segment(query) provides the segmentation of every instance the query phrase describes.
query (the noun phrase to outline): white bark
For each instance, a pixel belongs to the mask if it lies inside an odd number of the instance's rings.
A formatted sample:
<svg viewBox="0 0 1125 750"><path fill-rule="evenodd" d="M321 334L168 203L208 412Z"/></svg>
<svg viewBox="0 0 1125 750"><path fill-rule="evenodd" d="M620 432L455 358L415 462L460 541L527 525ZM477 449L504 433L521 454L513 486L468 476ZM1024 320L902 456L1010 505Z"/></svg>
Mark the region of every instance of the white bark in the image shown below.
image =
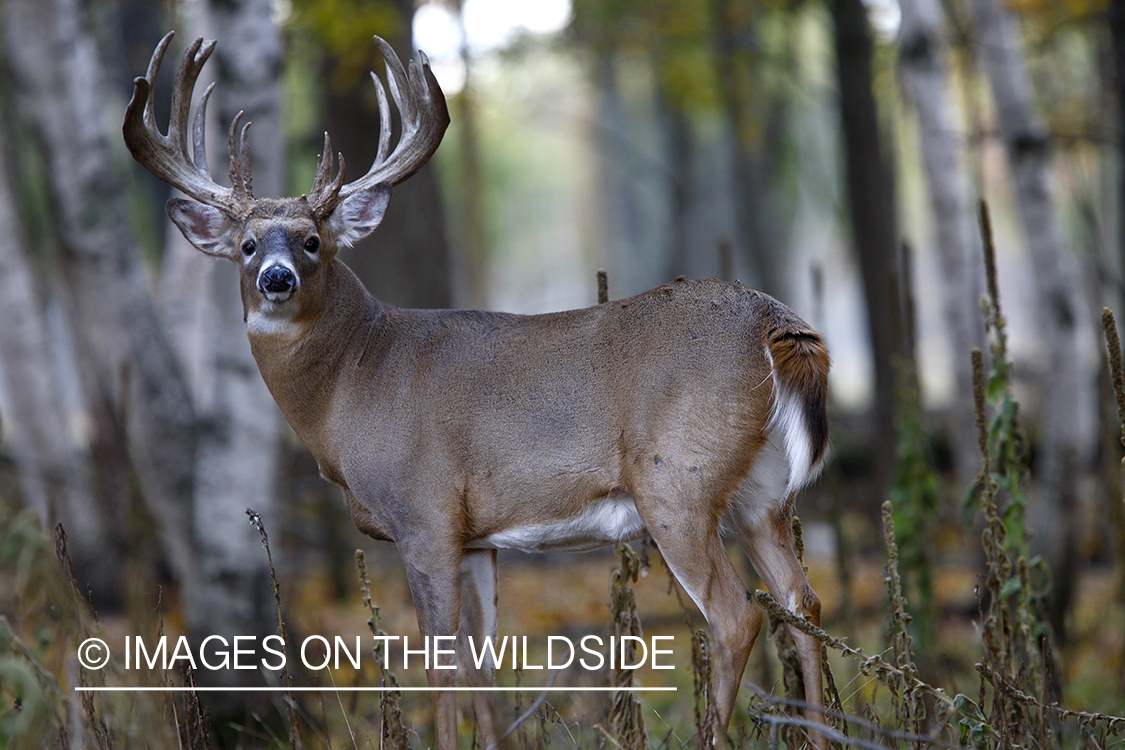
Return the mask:
<svg viewBox="0 0 1125 750"><path fill-rule="evenodd" d="M943 313L950 336L955 394L968 394L973 389L969 351L983 347L984 333L978 302L983 286L981 280L982 256L965 163L966 140L960 103L950 92L950 73L947 60L943 11L940 0L900 0L901 19L899 72L901 84L916 113L925 176L934 226L933 244L938 257L943 293ZM976 426L971 399L957 398L952 406L951 435L957 472L962 481L970 481L979 472L980 458L976 442Z"/></svg>
<svg viewBox="0 0 1125 750"><path fill-rule="evenodd" d="M991 85L1000 137L1006 146L1018 209L1032 263L1043 343L1040 378L1044 402L1039 416L1041 456L1035 498L1039 543L1046 551L1054 572L1056 599L1052 620L1060 628L1073 577L1077 521L1077 481L1082 467L1090 455L1095 393L1094 378L1084 354L1083 343L1094 323L1078 297L1079 262L1065 244L1056 218L1048 176L1050 155L1048 127L1034 108L1033 89L1015 20L996 0L973 0L972 6L977 30L980 61Z"/></svg>
<svg viewBox="0 0 1125 750"><path fill-rule="evenodd" d="M76 0L9 0L3 4L5 32L21 110L33 124L45 161L59 241L70 316L80 357L88 371L83 373L86 393L93 410L124 420L129 458L158 529L169 564L181 580L189 583L193 551L187 534L195 424L189 399L151 298L127 214L124 183L117 169L125 157L118 132L110 133L104 117L101 72L93 38L83 24L83 13Z"/></svg>
<svg viewBox="0 0 1125 750"><path fill-rule="evenodd" d="M197 414L203 423L196 454L192 527L199 554L199 569L188 607L190 629L198 635L263 633L271 630L273 600L266 557L257 531L250 525L244 511L249 507L262 514L268 527L280 530L276 496L279 462L281 416L253 361L245 329L236 265L206 256L189 245L175 228L170 226L165 266L161 282L166 315L173 322L179 354L190 383ZM280 32L270 19L268 0L242 0L232 3L199 3L187 37L217 38L218 45L205 74L214 77L223 70L211 104L209 163L217 180L225 176L226 131L236 111L245 110L244 121L253 121L250 134L253 162L253 185L256 198L284 194L284 145L281 130L281 90L279 82L282 53ZM196 92L201 92L208 82L199 81Z"/></svg>
<svg viewBox="0 0 1125 750"><path fill-rule="evenodd" d="M47 311L35 269L25 250L21 226L15 211L5 156L0 149L0 226L8 227L0 236L0 321L0 404L3 408L3 442L14 458L25 502L37 511L44 530L50 533L56 523L62 523L69 536L69 554L81 576L81 583L100 596L114 593L118 559L111 534L112 522L99 510L90 469L85 415L70 413L52 351Z"/></svg>

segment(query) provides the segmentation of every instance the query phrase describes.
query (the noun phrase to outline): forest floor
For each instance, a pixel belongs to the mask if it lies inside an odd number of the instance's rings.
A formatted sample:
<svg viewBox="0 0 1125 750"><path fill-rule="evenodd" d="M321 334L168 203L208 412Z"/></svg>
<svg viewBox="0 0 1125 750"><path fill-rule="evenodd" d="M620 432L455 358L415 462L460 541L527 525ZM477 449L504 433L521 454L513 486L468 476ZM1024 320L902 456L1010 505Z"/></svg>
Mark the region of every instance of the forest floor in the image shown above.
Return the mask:
<svg viewBox="0 0 1125 750"><path fill-rule="evenodd" d="M616 563L611 550L585 554L537 556L501 554L499 593L499 636L527 637L531 650L521 664L544 665L547 636L563 636L577 644L584 635L611 635L610 578ZM1058 664L1063 708L1120 715L1125 709L1125 612L1116 596L1119 574L1107 567L1086 568L1078 582L1068 642L1059 649ZM651 568L634 586L644 637L671 636L659 646L673 652L660 660L674 664L674 670L637 670L637 685L676 687L675 693L639 693L651 742L676 747L692 736L694 694L691 648L692 628L704 628L704 620L685 594L673 585L657 551L649 551ZM972 555L962 555L958 564L939 565L933 578L938 621L932 643L914 643L921 679L953 695L961 693L977 698L981 682L974 665L981 660L981 622L975 593L984 568L971 568ZM853 565L849 590L844 594L833 559L812 555L807 561L810 580L822 601L825 630L872 655L886 651L888 641L888 597L882 560L869 556ZM360 599L329 601L319 594L331 588L322 581L307 577L292 592L291 626L298 631L353 636L370 634ZM389 564L368 569L384 632L418 638L414 610L400 565L393 558ZM830 651L829 660L845 709L857 710L880 700L878 680L860 674L858 662ZM611 700L606 694L552 693L546 698L555 719L589 728L603 722ZM497 684L527 686L517 700L507 695L496 697L502 716L516 717L539 693L533 687L547 684L548 670L515 669L507 662L497 671ZM784 695L781 663L768 633L762 631L744 678L776 695ZM407 693L402 702L407 725L427 727L432 712L426 693ZM609 685L606 669L593 673L574 666L558 675L556 686ZM425 686L423 669L401 670L401 651L392 651L391 666L403 686ZM742 724L748 731L747 706L760 701L744 689L732 733ZM740 549L728 549L736 565L745 564ZM755 580L746 564L745 580ZM348 676L340 672L336 677L343 685Z"/></svg>
<svg viewBox="0 0 1125 750"><path fill-rule="evenodd" d="M105 728L101 748L161 747L184 739L191 702L158 694L97 693L80 703L69 693L75 679L73 653L81 637L100 636L116 649L130 633L161 631L174 639L183 631L173 590L130 607L131 614L103 614L76 627L67 611L81 609L57 583L57 564L48 541L13 543L21 516L9 516L0 554L0 741L0 746L40 747L33 738L73 731L75 707ZM573 555L500 554L498 635L527 641L529 649L514 668L507 658L498 669L496 683L525 689L496 695L498 725L505 728L542 697L531 718L521 724L514 747L612 747L607 719L613 693L572 690L610 685L609 669L568 668L553 678L545 668L547 639L554 636L576 644L589 635L607 639L613 632L610 579L617 562L612 549ZM673 669L637 669L635 685L676 690L636 693L651 748L695 746L699 696L692 656L692 633L706 625L693 604L672 582L656 551L648 549L649 569L634 585L642 635L651 646L662 636L660 661ZM1125 714L1125 610L1118 595L1121 572L1088 565L1078 579L1068 641L1057 650L1056 670L1064 708L1120 716ZM984 641L976 591L984 569L970 549L947 553L933 571L936 619L931 642L914 641L913 655L920 679L951 697L962 695L984 706L979 670ZM824 630L869 654L891 658L889 599L882 557L870 551L855 556L846 593L835 560L822 545L812 544L807 560L810 581L822 600ZM342 598L328 575L313 566L297 568L275 549L274 560L282 560L280 596L290 645L312 636L374 646L357 574ZM295 700L305 747L379 747L380 725L388 707L380 693L298 693ZM384 632L418 641L415 612L394 547L365 542L370 590ZM829 648L828 657L845 713L895 728L902 695L891 695L885 682L861 671L860 661ZM293 670L293 685L326 687L375 686L381 680L372 658L365 654L361 670L348 665L314 672ZM744 679L779 698L787 693L775 640L763 630ZM397 701L412 749L432 743L432 709L428 693L404 691ZM287 747L284 725L263 716L261 706L241 721L231 722L238 747ZM743 688L732 724L732 736L747 733L746 747L767 747L766 725L758 718L767 701ZM402 670L402 649L391 648L390 669L405 688L425 686L424 670L416 657ZM91 684L131 685L138 679L136 672L109 669L80 677ZM471 700L461 696L463 736L472 738ZM728 551L747 581L755 580L743 555L733 544ZM874 735L878 747L902 746L901 739ZM181 675L170 672L156 683L179 684ZM551 680L556 688L571 688L540 695ZM1119 736L1102 746L1125 748ZM822 537L815 524L810 524L809 539ZM968 743L996 748L992 741ZM34 683L44 688L35 699Z"/></svg>

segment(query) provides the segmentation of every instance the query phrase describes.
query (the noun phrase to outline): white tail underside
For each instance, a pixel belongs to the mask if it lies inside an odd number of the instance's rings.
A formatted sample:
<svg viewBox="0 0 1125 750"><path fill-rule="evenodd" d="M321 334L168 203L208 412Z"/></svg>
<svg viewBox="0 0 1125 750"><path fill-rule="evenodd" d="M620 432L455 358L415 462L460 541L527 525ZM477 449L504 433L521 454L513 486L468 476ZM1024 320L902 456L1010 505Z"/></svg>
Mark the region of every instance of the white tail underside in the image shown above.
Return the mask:
<svg viewBox="0 0 1125 750"><path fill-rule="evenodd" d="M771 354L767 346L765 353L770 364L774 398L767 426L772 438L781 441L788 462L789 472L786 490L787 495L799 490L814 479L819 473L824 459L813 465L812 460L813 448L803 403L796 393L779 381Z"/></svg>

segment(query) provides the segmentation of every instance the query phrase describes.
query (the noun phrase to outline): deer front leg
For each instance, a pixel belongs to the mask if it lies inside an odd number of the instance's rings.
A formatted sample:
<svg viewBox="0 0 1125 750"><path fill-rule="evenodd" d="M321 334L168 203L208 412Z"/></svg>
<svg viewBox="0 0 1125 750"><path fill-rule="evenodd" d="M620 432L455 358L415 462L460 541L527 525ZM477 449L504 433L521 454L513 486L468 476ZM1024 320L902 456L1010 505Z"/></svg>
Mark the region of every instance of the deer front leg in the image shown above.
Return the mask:
<svg viewBox="0 0 1125 750"><path fill-rule="evenodd" d="M437 689L455 687L458 673L456 659L444 654L438 664L436 650L447 651L454 649L461 616L461 573L462 551L459 544L449 540L442 542L421 532L416 538L398 542L417 616L421 636L430 656L427 672L427 680L432 692L436 750L453 750L457 749L457 706L456 691ZM441 641L435 642L437 636L443 637Z"/></svg>
<svg viewBox="0 0 1125 750"><path fill-rule="evenodd" d="M731 516L738 540L773 597L786 608L820 627L821 602L810 585L801 562L797 559L793 541L791 501L781 501L761 517L741 506ZM791 626L790 630L800 659L806 702L813 707L808 713L809 720L825 725L821 645L815 638ZM826 748L826 738L814 730L809 732L810 740L815 747Z"/></svg>
<svg viewBox="0 0 1125 750"><path fill-rule="evenodd" d="M460 664L471 687L489 687L493 685L496 666L484 644L485 638L491 637L494 642L497 637L497 550L465 550L462 562L461 624L458 645ZM484 747L492 747L496 741L494 704L488 691L479 691L471 694L481 740ZM481 660L480 669L476 667L475 654Z"/></svg>

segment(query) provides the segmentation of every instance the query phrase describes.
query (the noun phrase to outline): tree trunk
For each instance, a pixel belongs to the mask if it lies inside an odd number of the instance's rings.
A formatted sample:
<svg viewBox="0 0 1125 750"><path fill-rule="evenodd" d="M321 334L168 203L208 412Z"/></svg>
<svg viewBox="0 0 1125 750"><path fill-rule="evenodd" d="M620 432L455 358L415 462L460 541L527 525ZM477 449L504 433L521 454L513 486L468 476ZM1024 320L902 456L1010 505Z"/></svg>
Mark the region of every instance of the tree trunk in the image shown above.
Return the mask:
<svg viewBox="0 0 1125 750"><path fill-rule="evenodd" d="M896 259L895 201L890 165L881 140L877 109L872 88L872 47L871 32L862 0L832 0L847 195L852 238L862 277L874 362L873 409L877 434L883 437L875 447L874 468L879 495L885 489L891 469L895 439L894 407L896 387L896 361L905 355L898 295L899 277Z"/></svg>
<svg viewBox="0 0 1125 750"><path fill-rule="evenodd" d="M996 111L996 124L1007 152L1019 214L1032 263L1042 343L1040 383L1044 401L1039 417L1040 437L1039 479L1029 516L1037 542L1051 564L1054 581L1050 618L1060 639L1064 637L1065 617L1072 597L1075 573L1078 511L1077 480L1092 450L1084 425L1092 424L1094 390L1092 375L1083 364L1082 329L1088 316L1077 299L1078 263L1066 248L1054 212L1048 177L1050 142L1046 126L1034 107L1032 86L1015 19L994 0L973 0L972 7L977 33L977 56L990 82Z"/></svg>
<svg viewBox="0 0 1125 750"><path fill-rule="evenodd" d="M472 308L482 308L490 302L490 255L485 208L485 185L473 65L464 28L461 0L455 0L455 9L461 26L462 40L460 54L465 73L465 80L462 90L451 98L449 105L458 136L457 150L458 182L454 213L456 239L453 243L456 297L459 304Z"/></svg>
<svg viewBox="0 0 1125 750"><path fill-rule="evenodd" d="M279 491L281 416L253 360L245 330L237 266L206 256L189 244L169 221L161 298L174 329L179 358L186 373L200 424L196 457L191 534L198 552L198 570L186 603L188 631L196 642L209 635L266 635L277 627L267 558L257 530L249 523L245 512L248 507L261 514L268 528L280 529ZM218 78L210 110L208 160L216 177L226 173L226 131L238 110L253 124L250 130L254 196L273 197L285 195L285 150L281 128L282 93L279 82L283 56L280 31L271 20L269 0L212 1L198 9L193 30L179 41L182 46L198 35L218 39L209 74ZM257 680L257 675L231 671L208 674L225 684ZM240 709L227 698L220 705L227 712ZM195 88L202 92L206 82L200 81Z"/></svg>
<svg viewBox="0 0 1125 750"><path fill-rule="evenodd" d="M964 161L964 129L959 104L949 93L949 75L940 0L901 0L900 52L899 69L901 83L916 112L924 170L934 227L933 245L938 257L943 292L942 307L950 339L955 398L951 408L950 435L958 481L967 485L980 470L980 455L977 447L975 417L971 400L962 396L972 391L972 377L969 353L974 348L983 348L984 332L978 302L982 288L980 277L981 257L976 223Z"/></svg>
<svg viewBox="0 0 1125 750"><path fill-rule="evenodd" d="M688 217L691 185L693 180L694 142L695 136L689 119L676 103L670 101L665 91L657 90L656 95L656 108L658 123L663 139L664 158L668 165L667 178L669 183L668 226L667 241L671 247L661 250L669 260L665 280L670 280L682 275L693 277L702 275L695 268L705 266L710 259L700 257L702 248L692 246L688 241Z"/></svg>
<svg viewBox="0 0 1125 750"><path fill-rule="evenodd" d="M604 235L601 262L608 271L611 297L617 298L629 296L669 280L664 261L669 225L665 184L670 184L665 163L650 153L660 150L649 131L655 126L648 118L640 118L630 111L619 84L619 62L612 49L602 45L594 45L594 82L597 93L597 116L591 134L597 141L597 193L590 201ZM651 95L654 102L658 94L652 90Z"/></svg>
<svg viewBox="0 0 1125 750"><path fill-rule="evenodd" d="M765 85L756 63L738 59L752 54L741 47L743 38L753 38L755 23L760 21L761 9L749 13L735 0L712 0L712 32L720 99L733 146L731 157L733 169L732 199L741 254L749 263L751 285L780 298L787 297L782 249L785 245L783 220L780 215L777 185L781 182L776 161L784 120L785 98ZM757 128L750 121L750 112L762 111ZM757 139L751 136L752 130L762 133ZM743 66L754 65L749 71Z"/></svg>
<svg viewBox="0 0 1125 750"><path fill-rule="evenodd" d="M69 536L68 550L82 591L91 591L98 603L114 602L123 588L119 576L123 540L114 536L111 515L101 508L94 487L87 445L77 433L85 422L84 415L75 413L65 397L52 346L64 346L51 336L46 307L34 267L25 250L27 245L14 203L5 151L0 147L0 225L8 228L0 237L0 331L0 384L4 413L2 437L14 458L25 502L37 512L44 530L49 534L57 523L62 523ZM6 128L0 127L0 142L8 142Z"/></svg>
<svg viewBox="0 0 1125 750"><path fill-rule="evenodd" d="M5 5L5 29L21 109L34 126L46 170L61 253L61 266L80 360L87 364L83 384L99 436L107 436L100 449L115 453L121 433L143 497L159 533L164 554L179 580L190 586L194 552L184 529L189 527L195 423L190 399L148 290L135 238L128 222L125 184L115 165L123 162L121 149L109 145L121 137L105 130L103 85L98 55L76 0L9 0Z"/></svg>
<svg viewBox="0 0 1125 750"><path fill-rule="evenodd" d="M1118 259L1118 278L1125 274L1125 158L1121 158L1125 151L1125 0L1111 0L1109 9L1110 43L1112 54L1112 89L1117 96L1116 125L1118 163L1116 209L1116 230L1116 251ZM1116 556L1118 569L1125 569L1125 503L1119 493L1115 492L1106 499L1111 504L1107 514L1113 521L1116 531ZM1118 599L1125 604L1125 574L1119 578ZM1114 299L1114 306L1119 312L1123 301L1120 284ZM1118 434L1118 423L1113 421L1113 433ZM1125 673L1118 684L1125 689ZM1111 484L1119 490L1121 486L1120 480Z"/></svg>
<svg viewBox="0 0 1125 750"><path fill-rule="evenodd" d="M1112 51L1117 110L1117 139L1119 154L1125 152L1125 0L1110 0L1109 9L1110 43ZM1125 160L1118 158L1119 177L1117 217L1117 250L1121 273L1125 273Z"/></svg>
<svg viewBox="0 0 1125 750"><path fill-rule="evenodd" d="M342 251L341 257L357 274L372 293L391 304L414 307L445 308L452 305L452 293L449 251L437 179L432 165L427 165L407 181L395 188L392 205L378 231L357 243L354 249ZM330 83L325 104L326 127L332 138L334 150L344 153L352 176L357 177L365 173L375 157L379 128L378 114L369 77L365 73L343 91L337 91ZM395 0L402 21L387 33L387 40L404 61L414 53L410 29L414 6L413 0ZM383 78L378 52L372 43L369 54L373 70Z"/></svg>

